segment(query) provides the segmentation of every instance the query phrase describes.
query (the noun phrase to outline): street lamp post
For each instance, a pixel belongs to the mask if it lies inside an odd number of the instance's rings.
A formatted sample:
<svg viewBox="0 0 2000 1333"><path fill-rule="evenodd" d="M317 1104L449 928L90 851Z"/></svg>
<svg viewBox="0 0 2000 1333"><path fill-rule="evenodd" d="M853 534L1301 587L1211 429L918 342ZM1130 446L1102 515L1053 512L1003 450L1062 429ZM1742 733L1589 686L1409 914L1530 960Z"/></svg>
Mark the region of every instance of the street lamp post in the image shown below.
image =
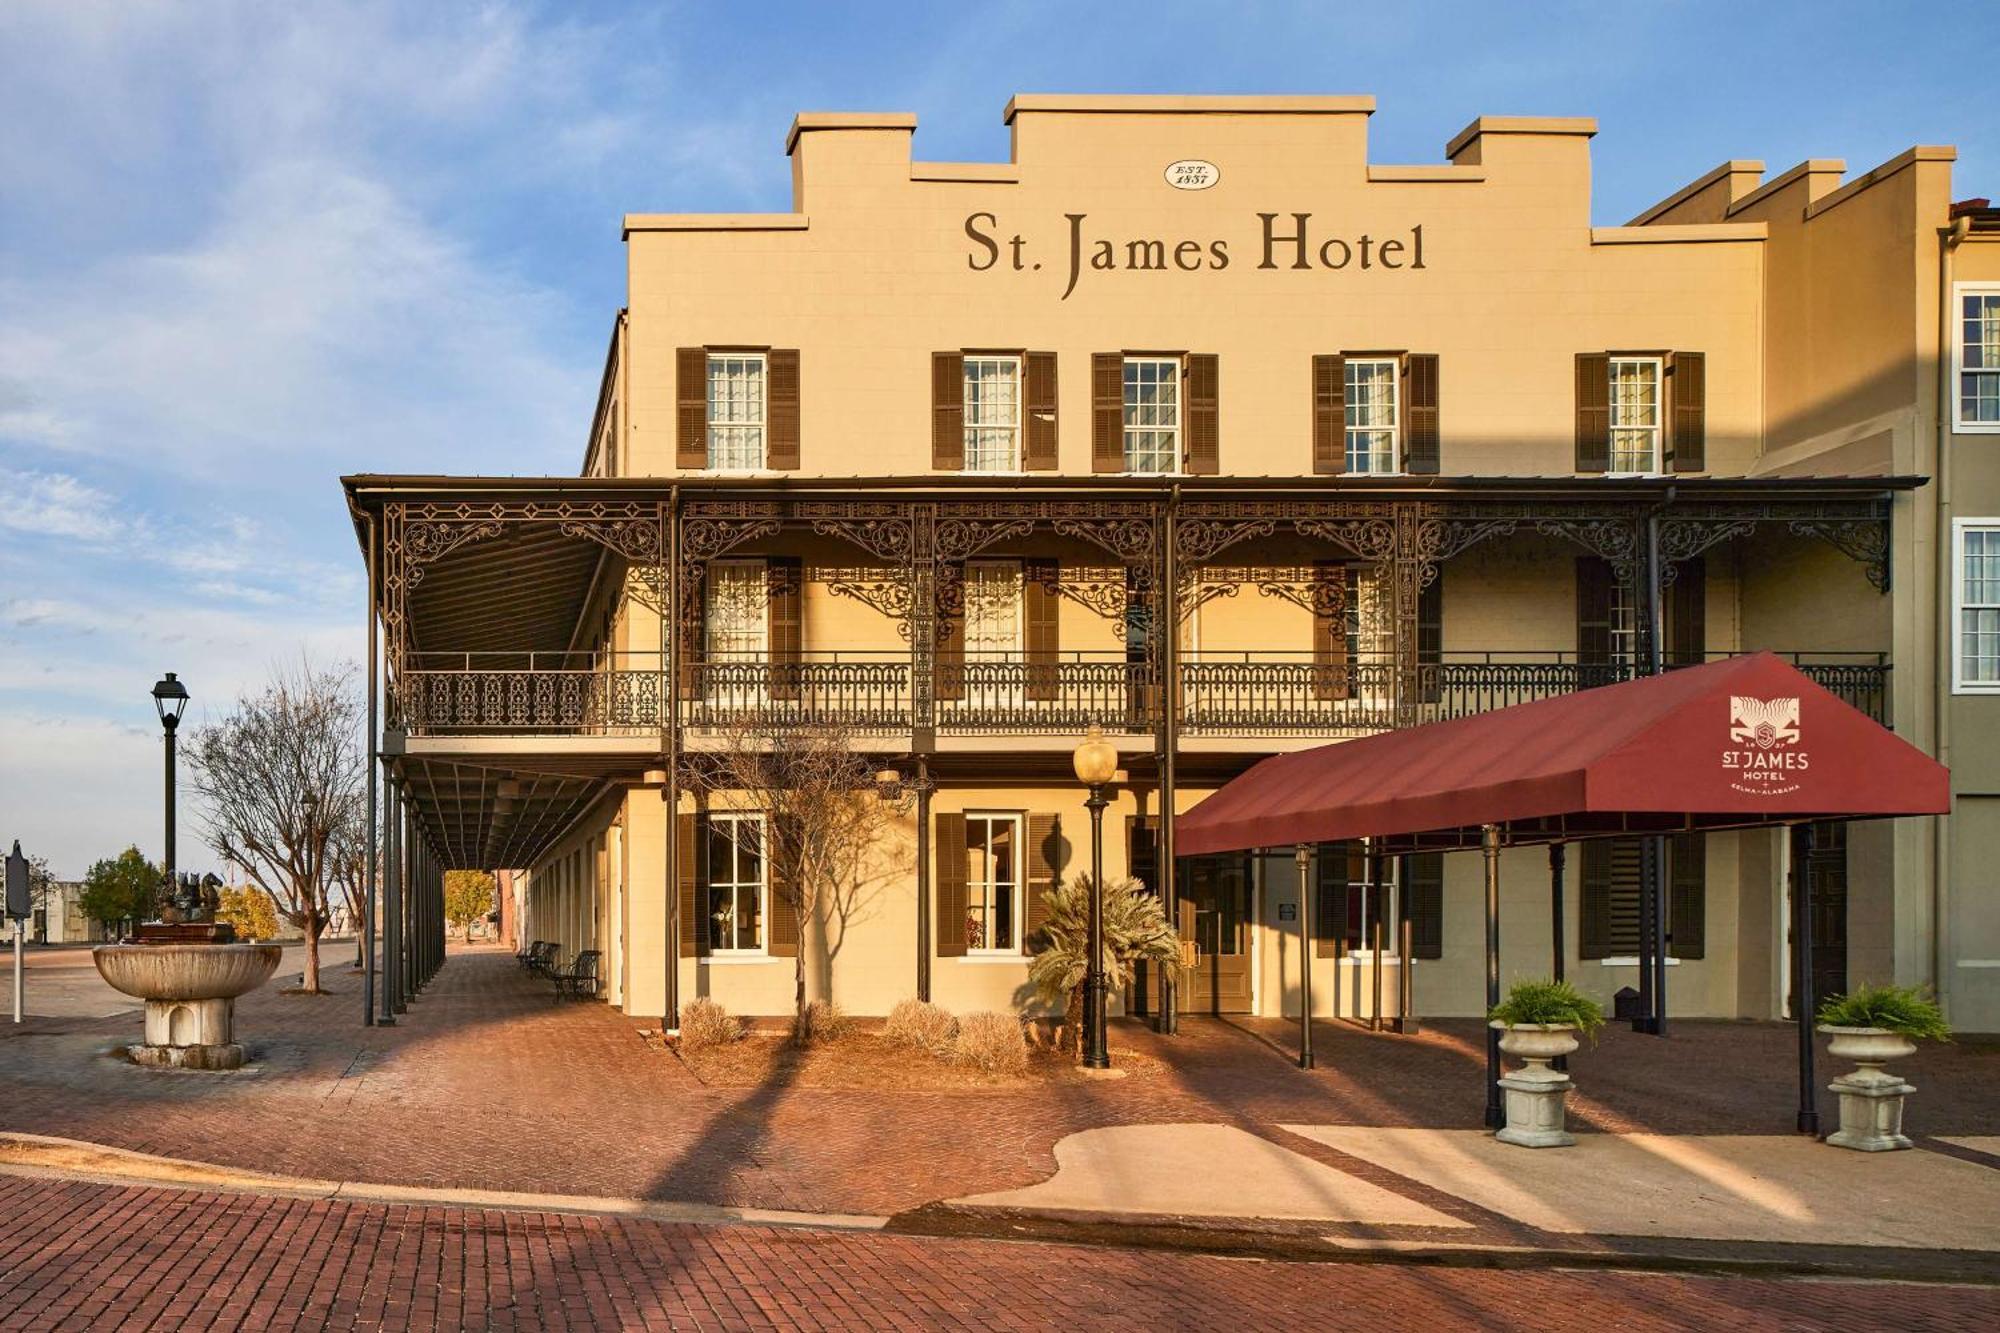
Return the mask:
<svg viewBox="0 0 2000 1333"><path fill-rule="evenodd" d="M1084 1009L1084 1067L1107 1069L1110 1065L1107 1041L1107 980L1103 966L1103 852L1102 815L1108 802L1104 788L1116 775L1117 749L1105 739L1099 726L1093 723L1084 741L1074 750L1074 772L1090 791L1086 802L1092 824L1092 873L1089 913Z"/></svg>
<svg viewBox="0 0 2000 1333"><path fill-rule="evenodd" d="M175 673L169 671L152 689L151 693L164 731L165 746L164 777L164 879L170 899L176 889L176 818L175 747L177 727L188 703L188 692Z"/></svg>

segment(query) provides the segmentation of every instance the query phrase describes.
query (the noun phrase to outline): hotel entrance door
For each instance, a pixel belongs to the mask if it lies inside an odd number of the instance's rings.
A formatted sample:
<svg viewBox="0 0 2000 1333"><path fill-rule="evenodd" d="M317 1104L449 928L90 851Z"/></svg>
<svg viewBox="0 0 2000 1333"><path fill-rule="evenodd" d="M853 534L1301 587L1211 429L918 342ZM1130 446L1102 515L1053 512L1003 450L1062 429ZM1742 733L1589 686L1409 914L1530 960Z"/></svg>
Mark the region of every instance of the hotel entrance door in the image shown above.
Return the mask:
<svg viewBox="0 0 2000 1333"><path fill-rule="evenodd" d="M1215 1014L1250 1013L1252 1006L1250 955L1250 861L1246 855L1223 855L1181 859L1179 932L1190 966L1186 974L1184 1007L1187 1012Z"/></svg>

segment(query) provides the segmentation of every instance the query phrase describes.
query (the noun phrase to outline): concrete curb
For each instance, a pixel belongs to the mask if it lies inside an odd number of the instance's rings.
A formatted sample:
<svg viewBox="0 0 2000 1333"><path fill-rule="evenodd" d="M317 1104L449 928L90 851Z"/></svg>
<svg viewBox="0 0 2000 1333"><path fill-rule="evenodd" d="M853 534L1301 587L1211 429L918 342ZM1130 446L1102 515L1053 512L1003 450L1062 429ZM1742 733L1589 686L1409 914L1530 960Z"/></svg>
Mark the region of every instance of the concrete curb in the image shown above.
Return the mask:
<svg viewBox="0 0 2000 1333"><path fill-rule="evenodd" d="M625 1217L672 1223L782 1227L850 1231L881 1231L890 1220L883 1216L732 1207L700 1203L628 1198L413 1186L294 1177L171 1158L61 1137L0 1131L0 1173L121 1185L358 1202Z"/></svg>
<svg viewBox="0 0 2000 1333"><path fill-rule="evenodd" d="M1989 1252L1944 1250L1911 1251L1880 1248L1710 1241L1606 1235L1594 1248L1566 1238L1527 1236L1509 1239L1386 1236L1355 1229L1341 1235L1332 1225L1297 1222L1254 1223L1245 1219L1098 1214L1071 1211L980 1207L940 1203L898 1213L886 1229L896 1234L1164 1250L1292 1262L1386 1264L1449 1268L1603 1270L1723 1277L1814 1278L2000 1287L2000 1269Z"/></svg>

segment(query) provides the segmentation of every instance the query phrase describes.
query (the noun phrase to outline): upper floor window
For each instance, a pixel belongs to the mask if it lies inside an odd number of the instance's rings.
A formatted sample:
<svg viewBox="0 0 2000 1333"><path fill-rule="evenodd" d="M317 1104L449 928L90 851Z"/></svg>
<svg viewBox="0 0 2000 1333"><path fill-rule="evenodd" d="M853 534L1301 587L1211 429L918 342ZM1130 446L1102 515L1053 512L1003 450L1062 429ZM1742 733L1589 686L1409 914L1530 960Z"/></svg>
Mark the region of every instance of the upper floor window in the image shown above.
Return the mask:
<svg viewBox="0 0 2000 1333"><path fill-rule="evenodd" d="M1022 568L1017 561L969 561L965 567L964 606L964 649L967 662L1011 662L1017 660L1022 650Z"/></svg>
<svg viewBox="0 0 2000 1333"><path fill-rule="evenodd" d="M1955 682L1958 689L1969 692L2000 691L2000 520L1960 520L1955 523L1954 595Z"/></svg>
<svg viewBox="0 0 2000 1333"><path fill-rule="evenodd" d="M706 910L710 920L710 937L713 952L753 952L763 949L766 899L766 865L763 815L717 813L705 817Z"/></svg>
<svg viewBox="0 0 2000 1333"><path fill-rule="evenodd" d="M976 472L1009 472L1021 469L1022 362L1019 356L967 355L963 358L964 469Z"/></svg>
<svg viewBox="0 0 2000 1333"><path fill-rule="evenodd" d="M707 359L707 466L714 469L758 469L766 465L767 362L764 353L710 353Z"/></svg>
<svg viewBox="0 0 2000 1333"><path fill-rule="evenodd" d="M1352 473L1392 473L1397 471L1397 446L1399 431L1398 361L1393 358L1350 358L1345 359L1345 471Z"/></svg>
<svg viewBox="0 0 2000 1333"><path fill-rule="evenodd" d="M1957 349L1958 371L1958 426L1976 430L2000 430L2000 285L1984 289L1960 289L1960 330Z"/></svg>
<svg viewBox="0 0 2000 1333"><path fill-rule="evenodd" d="M1123 364L1123 417L1124 471L1136 473L1174 473L1181 468L1181 364L1178 357L1127 357Z"/></svg>
<svg viewBox="0 0 2000 1333"><path fill-rule="evenodd" d="M1615 357L1609 361L1610 442L1609 473L1654 473L1661 470L1662 416L1662 359L1654 357Z"/></svg>
<svg viewBox="0 0 2000 1333"><path fill-rule="evenodd" d="M707 609L704 645L708 662L748 662L762 659L768 647L768 604L767 574L763 562L752 560L715 561L707 571Z"/></svg>

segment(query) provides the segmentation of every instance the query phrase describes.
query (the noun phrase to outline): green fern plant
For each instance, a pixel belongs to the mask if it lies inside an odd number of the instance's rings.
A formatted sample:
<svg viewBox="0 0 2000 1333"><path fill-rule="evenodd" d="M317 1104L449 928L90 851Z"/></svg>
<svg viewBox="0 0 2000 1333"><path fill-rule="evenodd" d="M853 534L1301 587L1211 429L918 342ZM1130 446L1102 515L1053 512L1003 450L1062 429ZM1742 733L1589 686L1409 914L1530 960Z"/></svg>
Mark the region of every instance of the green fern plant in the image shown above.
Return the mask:
<svg viewBox="0 0 2000 1333"><path fill-rule="evenodd" d="M1090 877L1082 876L1043 894L1046 913L1041 944L1030 967L1030 979L1045 1002L1064 1005L1064 1049L1073 1054L1078 1048L1083 1008L1083 985L1087 974ZM1103 969L1111 987L1131 983L1137 962L1144 960L1157 966L1176 967L1181 957L1178 933L1166 922L1159 900L1133 878L1107 879L1103 899Z"/></svg>
<svg viewBox="0 0 2000 1333"><path fill-rule="evenodd" d="M1818 1023L1828 1026L1881 1028L1914 1040L1950 1041L1951 1030L1937 1004L1916 987L1862 985L1845 994L1829 997L1820 1007L1817 1016Z"/></svg>
<svg viewBox="0 0 2000 1333"><path fill-rule="evenodd" d="M1489 1011L1489 1020L1514 1025L1570 1026L1592 1039L1605 1022L1602 1006L1566 981L1535 979L1514 983L1504 1000Z"/></svg>

